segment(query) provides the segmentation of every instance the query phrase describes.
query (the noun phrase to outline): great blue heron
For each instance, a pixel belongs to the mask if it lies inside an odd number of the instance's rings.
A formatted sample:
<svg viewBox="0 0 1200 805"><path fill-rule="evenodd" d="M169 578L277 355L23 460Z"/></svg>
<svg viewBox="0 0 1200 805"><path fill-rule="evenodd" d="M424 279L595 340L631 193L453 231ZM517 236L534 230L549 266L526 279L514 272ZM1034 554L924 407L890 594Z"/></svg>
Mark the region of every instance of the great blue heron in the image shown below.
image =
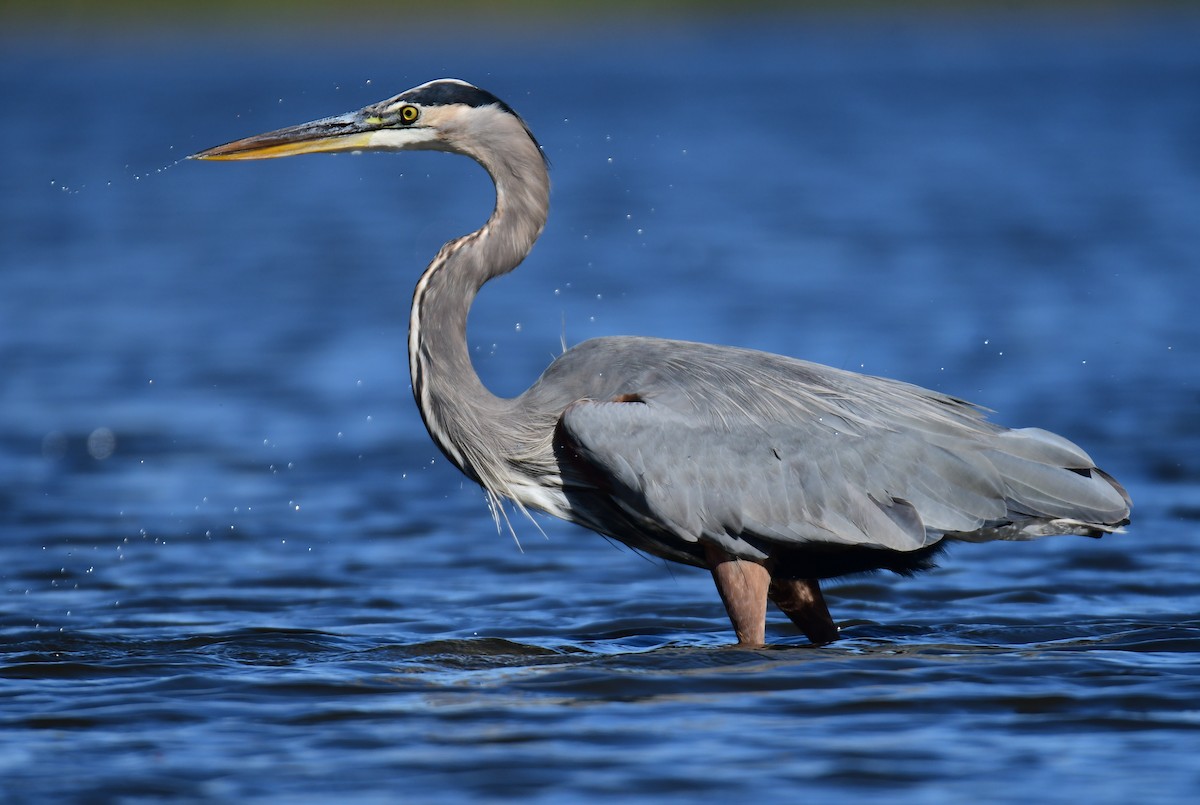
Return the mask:
<svg viewBox="0 0 1200 805"><path fill-rule="evenodd" d="M639 337L604 337L581 343L555 359L529 390L509 400L490 394L473 369L466 337L467 312L482 284L515 268L529 252L548 218L549 178L542 150L522 119L497 97L461 80L438 79L357 111L251 137L197 153L195 158L219 160L257 159L315 152L437 150L470 156L491 174L496 190L495 210L481 229L445 244L415 284L408 343L413 395L429 432L447 459L484 488L495 507L507 498L523 511L535 508L599 532L649 554L710 570L741 645L764 643L766 600L771 599L816 644L831 642L839 635L822 596L818 580L881 569L907 575L931 567L945 540L1021 540L1056 534L1099 536L1127 524L1131 501L1123 488L1069 440L1041 429L1010 430L986 421L980 410L965 401L907 384L746 349Z"/></svg>

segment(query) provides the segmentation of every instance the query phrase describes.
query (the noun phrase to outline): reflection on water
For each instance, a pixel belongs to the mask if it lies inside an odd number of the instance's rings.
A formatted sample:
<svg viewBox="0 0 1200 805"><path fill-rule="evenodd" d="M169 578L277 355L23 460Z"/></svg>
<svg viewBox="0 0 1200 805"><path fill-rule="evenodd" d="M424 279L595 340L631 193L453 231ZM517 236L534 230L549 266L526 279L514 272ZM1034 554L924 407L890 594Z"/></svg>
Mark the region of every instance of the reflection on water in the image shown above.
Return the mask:
<svg viewBox="0 0 1200 805"><path fill-rule="evenodd" d="M796 790L859 801L1182 801L1195 792L1200 588L1193 571L1200 510L1200 336L1191 313L1200 263L1200 67L1194 18L1080 26L1065 20L914 25L796 23L684 29L652 36L568 33L514 50L485 37L406 50L180 40L169 52L79 44L69 62L19 40L5 43L0 88L15 125L0 131L0 367L0 549L4 600L0 772L14 801L135 799L581 800L603 797L716 801ZM730 649L726 617L705 573L649 561L557 521L516 522L521 548L492 524L480 493L444 463L426 436L409 395L403 331L412 281L443 240L478 226L492 200L485 176L463 160L430 156L307 159L232 166L177 162L185 153L247 134L351 108L447 72L495 90L527 118L554 163L551 224L526 267L485 289L470 325L478 369L499 393L519 392L567 342L602 334L640 333L751 346L918 382L996 408L998 421L1063 431L1127 484L1137 505L1126 535L954 548L939 570L914 580L851 578L829 592L845 640L818 650L774 617L766 650Z"/></svg>

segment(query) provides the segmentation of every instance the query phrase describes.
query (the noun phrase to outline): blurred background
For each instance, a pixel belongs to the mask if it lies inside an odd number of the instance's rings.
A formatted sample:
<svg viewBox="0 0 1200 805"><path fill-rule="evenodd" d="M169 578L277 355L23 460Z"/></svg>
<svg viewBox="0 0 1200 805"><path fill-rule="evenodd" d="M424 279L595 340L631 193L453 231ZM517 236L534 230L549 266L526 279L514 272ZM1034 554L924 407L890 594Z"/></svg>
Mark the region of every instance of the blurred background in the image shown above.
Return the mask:
<svg viewBox="0 0 1200 805"><path fill-rule="evenodd" d="M389 799L400 776L415 799L679 794L691 801L767 792L783 782L866 801L886 788L889 802L1005 799L1171 802L1200 787L1193 761L1200 592L1193 570L1200 509L1200 51L1200 15L1194 3L683 3L40 3L0 3L0 634L4 635L0 773L25 800L131 797ZM639 559L588 533L543 519L496 533L480 493L437 454L412 403L404 348L411 287L442 242L480 226L492 206L491 182L475 164L443 154L360 155L228 164L188 163L186 155L232 139L361 107L436 77L460 77L496 93L522 114L550 157L554 186L549 227L524 266L484 290L470 322L477 370L497 393L517 394L567 345L598 335L635 333L748 346L918 383L986 405L1004 425L1048 427L1078 442L1131 490L1136 506L1130 533L1109 539L960 547L935 574L913 581L855 579L830 593L846 645L809 653L788 625L772 622L779 652L724 652L729 627L706 575ZM79 767L62 775L64 749Z"/></svg>

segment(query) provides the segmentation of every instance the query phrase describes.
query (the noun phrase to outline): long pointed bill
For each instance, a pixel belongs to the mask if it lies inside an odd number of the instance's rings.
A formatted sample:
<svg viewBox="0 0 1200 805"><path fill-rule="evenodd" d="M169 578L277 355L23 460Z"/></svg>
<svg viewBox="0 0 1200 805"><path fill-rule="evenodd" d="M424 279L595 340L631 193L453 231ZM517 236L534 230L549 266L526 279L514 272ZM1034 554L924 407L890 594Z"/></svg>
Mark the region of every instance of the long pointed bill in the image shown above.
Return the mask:
<svg viewBox="0 0 1200 805"><path fill-rule="evenodd" d="M276 158L298 154L366 150L371 144L372 138L382 122L379 118L364 117L359 111L277 130L241 139L196 153L189 158L207 160L242 160Z"/></svg>

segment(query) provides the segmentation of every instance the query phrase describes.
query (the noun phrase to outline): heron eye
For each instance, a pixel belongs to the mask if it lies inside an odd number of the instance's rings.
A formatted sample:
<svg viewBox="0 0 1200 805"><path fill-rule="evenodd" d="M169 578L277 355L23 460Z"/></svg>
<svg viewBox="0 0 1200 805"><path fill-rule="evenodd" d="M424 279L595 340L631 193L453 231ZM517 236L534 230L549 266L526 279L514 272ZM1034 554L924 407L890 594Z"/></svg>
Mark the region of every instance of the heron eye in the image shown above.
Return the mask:
<svg viewBox="0 0 1200 805"><path fill-rule="evenodd" d="M410 124L416 121L419 116L419 111L415 106L405 105L399 111L399 118L402 123Z"/></svg>

